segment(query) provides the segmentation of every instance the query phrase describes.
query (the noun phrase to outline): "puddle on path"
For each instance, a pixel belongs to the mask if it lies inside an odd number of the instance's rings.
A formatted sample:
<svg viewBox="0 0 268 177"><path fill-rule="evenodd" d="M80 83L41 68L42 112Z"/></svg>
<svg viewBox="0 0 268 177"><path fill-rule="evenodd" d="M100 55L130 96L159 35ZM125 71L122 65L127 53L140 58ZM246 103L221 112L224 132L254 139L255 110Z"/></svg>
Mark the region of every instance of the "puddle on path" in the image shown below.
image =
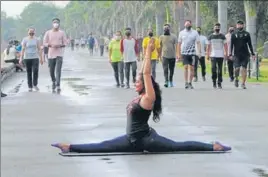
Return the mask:
<svg viewBox="0 0 268 177"><path fill-rule="evenodd" d="M260 177L268 177L268 172L260 168L254 168L252 171Z"/></svg>

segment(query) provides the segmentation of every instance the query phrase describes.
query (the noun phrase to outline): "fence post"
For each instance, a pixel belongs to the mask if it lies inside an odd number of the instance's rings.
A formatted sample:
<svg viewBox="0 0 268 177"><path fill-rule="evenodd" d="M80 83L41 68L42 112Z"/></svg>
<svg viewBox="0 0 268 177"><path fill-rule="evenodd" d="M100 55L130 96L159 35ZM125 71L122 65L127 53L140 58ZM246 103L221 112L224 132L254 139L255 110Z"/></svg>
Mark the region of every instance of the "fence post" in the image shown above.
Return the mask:
<svg viewBox="0 0 268 177"><path fill-rule="evenodd" d="M250 58L248 65L248 78L251 78L251 60Z"/></svg>
<svg viewBox="0 0 268 177"><path fill-rule="evenodd" d="M258 53L256 53L256 62L255 60L256 64L256 79L259 80L259 60Z"/></svg>

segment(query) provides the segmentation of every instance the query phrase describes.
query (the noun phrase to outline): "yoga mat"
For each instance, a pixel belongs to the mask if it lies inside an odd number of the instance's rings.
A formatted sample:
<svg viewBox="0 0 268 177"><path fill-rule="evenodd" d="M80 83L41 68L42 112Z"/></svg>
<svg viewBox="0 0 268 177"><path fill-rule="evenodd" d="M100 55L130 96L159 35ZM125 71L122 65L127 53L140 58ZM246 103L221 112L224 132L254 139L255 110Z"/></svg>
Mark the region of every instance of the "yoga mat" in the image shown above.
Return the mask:
<svg viewBox="0 0 268 177"><path fill-rule="evenodd" d="M176 152L125 152L107 153L78 153L74 152L64 153L58 153L62 156L67 157L71 157L88 156L115 156L132 155L149 155L172 154L220 154L227 153L229 152L219 151L178 151Z"/></svg>

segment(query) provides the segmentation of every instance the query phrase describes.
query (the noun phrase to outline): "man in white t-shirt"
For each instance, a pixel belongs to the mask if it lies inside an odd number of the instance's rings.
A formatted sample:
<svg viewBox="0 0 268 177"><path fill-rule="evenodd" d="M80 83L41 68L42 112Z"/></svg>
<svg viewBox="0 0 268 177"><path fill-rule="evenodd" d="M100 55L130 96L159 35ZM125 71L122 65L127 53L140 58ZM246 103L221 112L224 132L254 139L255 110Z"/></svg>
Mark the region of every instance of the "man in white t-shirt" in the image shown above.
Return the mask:
<svg viewBox="0 0 268 177"><path fill-rule="evenodd" d="M207 58L211 58L212 75L213 87L216 88L218 87L220 90L222 87L222 83L223 79L222 76L223 64L224 58L227 58L228 49L227 44L226 38L224 34L220 33L220 29L221 25L218 23L217 22L214 26L214 33L209 36L208 39L209 44L207 50ZM216 84L217 82L217 86Z"/></svg>
<svg viewBox="0 0 268 177"><path fill-rule="evenodd" d="M186 20L185 23L185 29L183 30L179 33L178 46L178 52L177 57L183 59L184 70L185 88L186 89L193 89L192 82L194 75L194 69L196 52L196 48L195 47L197 43L197 50L199 50L201 54L201 50L200 43L199 35L196 30L190 29L192 28L192 24L190 20ZM190 69L190 73L189 75L189 71Z"/></svg>
<svg viewBox="0 0 268 177"><path fill-rule="evenodd" d="M203 80L204 82L206 79L206 68L205 55L206 49L208 45L208 42L207 37L201 34L201 27L197 27L197 29L196 29L199 35L201 51L201 55L197 49L197 42L196 44L196 48L195 46L196 52L195 66L194 71L194 82L197 82L198 80L198 67L199 63L201 67L201 72ZM200 59L199 57L200 55Z"/></svg>
<svg viewBox="0 0 268 177"><path fill-rule="evenodd" d="M126 28L125 31L125 38L120 41L120 50L122 54L123 58L125 71L126 83L126 87L127 89L130 88L129 82L130 78L130 67L132 68L132 72L133 82L134 84L136 82L136 78L137 62L139 56L138 44L137 40L132 37L131 34L131 28Z"/></svg>

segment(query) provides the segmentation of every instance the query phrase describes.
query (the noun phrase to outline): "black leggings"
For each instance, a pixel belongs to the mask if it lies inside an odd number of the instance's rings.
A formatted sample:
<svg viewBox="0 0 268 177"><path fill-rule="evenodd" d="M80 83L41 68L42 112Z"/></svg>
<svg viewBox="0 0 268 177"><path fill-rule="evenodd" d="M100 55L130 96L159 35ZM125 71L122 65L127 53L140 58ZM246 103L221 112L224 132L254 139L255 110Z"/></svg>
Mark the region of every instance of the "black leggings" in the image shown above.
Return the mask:
<svg viewBox="0 0 268 177"><path fill-rule="evenodd" d="M100 143L80 144L70 144L70 152L87 153L102 153L123 152L141 152L145 151L154 152L163 152L186 151L213 151L213 144L209 144L200 142L193 141L177 142L161 136L157 134L155 130L151 128L150 134L146 136L137 142L131 143L127 135L121 136L110 140L104 141Z"/></svg>

